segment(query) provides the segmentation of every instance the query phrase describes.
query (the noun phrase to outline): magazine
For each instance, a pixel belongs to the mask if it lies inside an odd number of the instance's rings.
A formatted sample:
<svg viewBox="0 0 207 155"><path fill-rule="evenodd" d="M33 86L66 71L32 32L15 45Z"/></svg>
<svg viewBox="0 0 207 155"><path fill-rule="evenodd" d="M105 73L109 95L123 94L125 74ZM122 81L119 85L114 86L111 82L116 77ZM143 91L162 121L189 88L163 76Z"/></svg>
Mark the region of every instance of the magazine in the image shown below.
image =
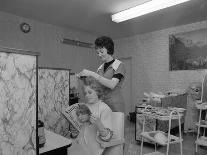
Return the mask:
<svg viewBox="0 0 207 155"><path fill-rule="evenodd" d="M62 110L62 113L65 118L73 125L73 127L79 131L81 130L81 125L82 125L77 119L76 110L78 109L79 105L79 103L75 103L77 104L74 104Z"/></svg>

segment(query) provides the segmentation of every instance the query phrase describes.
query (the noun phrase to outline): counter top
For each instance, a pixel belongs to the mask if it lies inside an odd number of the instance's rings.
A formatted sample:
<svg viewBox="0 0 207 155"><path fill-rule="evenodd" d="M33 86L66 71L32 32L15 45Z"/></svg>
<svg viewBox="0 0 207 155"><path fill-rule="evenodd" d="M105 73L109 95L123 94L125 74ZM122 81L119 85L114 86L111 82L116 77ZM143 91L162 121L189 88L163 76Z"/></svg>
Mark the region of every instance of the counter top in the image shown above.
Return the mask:
<svg viewBox="0 0 207 155"><path fill-rule="evenodd" d="M46 142L44 146L45 147L40 148L39 150L39 154L41 154L47 152L63 147L69 147L71 144L72 142L73 141L60 135L45 129L44 128L45 132Z"/></svg>

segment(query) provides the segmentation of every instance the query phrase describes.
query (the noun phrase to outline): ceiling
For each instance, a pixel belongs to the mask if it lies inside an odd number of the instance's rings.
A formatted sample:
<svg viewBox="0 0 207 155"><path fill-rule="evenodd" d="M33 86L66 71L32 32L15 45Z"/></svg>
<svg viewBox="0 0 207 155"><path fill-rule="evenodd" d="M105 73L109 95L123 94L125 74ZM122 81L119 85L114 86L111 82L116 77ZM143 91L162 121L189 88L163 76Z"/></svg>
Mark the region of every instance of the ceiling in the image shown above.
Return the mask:
<svg viewBox="0 0 207 155"><path fill-rule="evenodd" d="M114 38L118 38L130 36L158 30L170 27L197 22L203 20L207 20L207 0L192 0L188 2L162 10L160 11L119 23L115 23L111 21L111 14L118 12L150 0L0 0L0 11L2 11L14 14L20 16L36 20L43 22L60 26L67 28L81 30L96 35L108 35Z"/></svg>

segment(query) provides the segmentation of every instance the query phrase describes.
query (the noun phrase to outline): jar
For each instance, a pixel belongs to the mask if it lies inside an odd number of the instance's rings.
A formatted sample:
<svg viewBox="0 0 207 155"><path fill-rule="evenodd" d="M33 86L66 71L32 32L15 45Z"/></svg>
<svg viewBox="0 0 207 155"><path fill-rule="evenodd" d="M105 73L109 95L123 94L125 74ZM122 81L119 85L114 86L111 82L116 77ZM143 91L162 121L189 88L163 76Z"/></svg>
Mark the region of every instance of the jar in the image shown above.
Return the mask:
<svg viewBox="0 0 207 155"><path fill-rule="evenodd" d="M38 145L40 148L44 146L46 141L44 129L44 123L40 120L38 120Z"/></svg>

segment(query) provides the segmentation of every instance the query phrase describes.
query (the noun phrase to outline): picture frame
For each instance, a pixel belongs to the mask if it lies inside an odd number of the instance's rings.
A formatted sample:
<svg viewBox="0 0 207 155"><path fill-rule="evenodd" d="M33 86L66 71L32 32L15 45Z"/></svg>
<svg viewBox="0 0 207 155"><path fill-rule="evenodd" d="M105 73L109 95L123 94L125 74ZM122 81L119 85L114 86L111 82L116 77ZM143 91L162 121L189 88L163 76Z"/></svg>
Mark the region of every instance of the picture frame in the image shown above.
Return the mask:
<svg viewBox="0 0 207 155"><path fill-rule="evenodd" d="M207 39L206 41L207 35L207 29L201 29L199 30L195 30L193 31L174 34L169 35L169 69L170 71L177 70L192 70L203 69L207 69Z"/></svg>

